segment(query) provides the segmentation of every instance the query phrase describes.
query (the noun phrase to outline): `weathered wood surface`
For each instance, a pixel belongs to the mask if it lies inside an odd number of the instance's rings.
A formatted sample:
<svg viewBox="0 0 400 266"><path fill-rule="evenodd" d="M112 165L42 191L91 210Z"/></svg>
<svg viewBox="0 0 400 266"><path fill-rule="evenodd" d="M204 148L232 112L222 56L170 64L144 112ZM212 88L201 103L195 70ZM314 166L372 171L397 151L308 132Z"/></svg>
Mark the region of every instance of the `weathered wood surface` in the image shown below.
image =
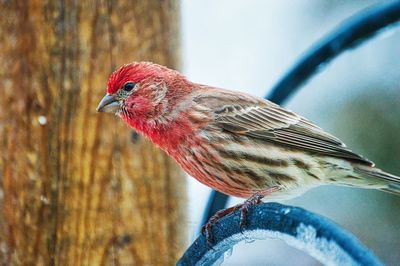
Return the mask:
<svg viewBox="0 0 400 266"><path fill-rule="evenodd" d="M179 68L179 8L177 0L61 1L4 1L0 2L0 237L0 263L6 265L172 265L182 253L186 238L184 225L186 201L185 182L181 171L166 155L141 138L137 139L121 121L112 115L95 113L95 108L105 92L108 75L119 65L136 60L148 60Z"/></svg>

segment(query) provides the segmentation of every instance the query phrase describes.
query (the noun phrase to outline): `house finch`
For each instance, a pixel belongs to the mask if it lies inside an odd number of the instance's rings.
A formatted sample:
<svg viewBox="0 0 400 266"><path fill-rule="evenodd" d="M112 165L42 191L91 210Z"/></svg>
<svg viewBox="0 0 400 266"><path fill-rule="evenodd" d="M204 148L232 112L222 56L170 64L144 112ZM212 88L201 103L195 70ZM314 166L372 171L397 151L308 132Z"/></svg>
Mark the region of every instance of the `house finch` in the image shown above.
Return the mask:
<svg viewBox="0 0 400 266"><path fill-rule="evenodd" d="M286 199L300 194L311 188L324 184L330 184L378 189L400 194L400 178L374 167L372 162L348 149L339 139L327 133L306 119L269 101L243 93L198 84L191 82L178 72L159 65L147 62L126 64L111 74L108 82L107 93L98 106L97 111L115 113L131 127L148 138L172 157L189 174L202 183L225 194L248 199L241 209L244 214L249 205L258 203L266 193L270 199ZM223 211L218 217L230 211Z"/></svg>

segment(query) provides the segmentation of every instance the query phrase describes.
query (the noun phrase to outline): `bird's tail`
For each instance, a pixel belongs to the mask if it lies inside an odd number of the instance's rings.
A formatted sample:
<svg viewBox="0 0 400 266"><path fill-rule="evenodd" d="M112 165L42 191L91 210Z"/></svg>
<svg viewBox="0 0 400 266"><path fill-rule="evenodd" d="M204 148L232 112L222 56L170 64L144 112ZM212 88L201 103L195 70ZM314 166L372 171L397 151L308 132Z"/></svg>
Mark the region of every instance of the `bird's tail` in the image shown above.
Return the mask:
<svg viewBox="0 0 400 266"><path fill-rule="evenodd" d="M400 177L385 172L377 168L368 166L354 166L354 172L358 174L362 177L371 182L371 185L375 185L376 187L377 188L383 191L395 194L400 195Z"/></svg>

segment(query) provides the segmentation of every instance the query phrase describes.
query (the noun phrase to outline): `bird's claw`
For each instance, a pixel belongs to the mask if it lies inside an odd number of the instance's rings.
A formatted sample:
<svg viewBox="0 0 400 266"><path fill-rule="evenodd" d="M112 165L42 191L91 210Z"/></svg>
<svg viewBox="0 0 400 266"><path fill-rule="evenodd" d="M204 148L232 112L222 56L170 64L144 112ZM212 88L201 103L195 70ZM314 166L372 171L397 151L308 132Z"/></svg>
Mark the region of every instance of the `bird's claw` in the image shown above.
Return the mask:
<svg viewBox="0 0 400 266"><path fill-rule="evenodd" d="M214 236L212 230L214 225L222 218L240 209L240 227L242 231L245 229L247 222L247 215L250 208L261 203L263 198L267 195L280 190L280 187L275 186L266 190L258 192L254 194L243 203L234 206L226 209L221 210L217 212L210 218L206 224L202 226L202 233L206 238L208 245L212 246L214 243Z"/></svg>
<svg viewBox="0 0 400 266"><path fill-rule="evenodd" d="M214 236L212 232L212 228L215 224L217 221L213 219L214 220L210 219L206 224L202 226L202 234L206 237L207 243L210 246L212 246L214 242Z"/></svg>
<svg viewBox="0 0 400 266"><path fill-rule="evenodd" d="M222 218L236 211L237 210L237 206L233 206L233 207L228 208L218 211L212 216L211 217L206 224L202 226L202 234L206 237L207 243L211 246L213 245L214 241L214 236L212 230L213 226Z"/></svg>
<svg viewBox="0 0 400 266"><path fill-rule="evenodd" d="M264 196L262 193L256 193L248 199L243 203L238 206L238 208L240 211L240 227L242 231L245 229L247 222L247 215L250 208L259 204L263 202L261 201Z"/></svg>

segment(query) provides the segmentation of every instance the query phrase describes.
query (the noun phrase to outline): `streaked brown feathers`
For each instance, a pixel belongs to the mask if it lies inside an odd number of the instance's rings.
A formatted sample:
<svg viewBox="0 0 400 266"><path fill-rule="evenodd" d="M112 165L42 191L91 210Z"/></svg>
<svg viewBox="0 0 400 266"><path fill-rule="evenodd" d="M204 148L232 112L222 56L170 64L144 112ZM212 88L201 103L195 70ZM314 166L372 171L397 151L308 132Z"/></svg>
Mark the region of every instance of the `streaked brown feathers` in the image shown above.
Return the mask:
<svg viewBox="0 0 400 266"><path fill-rule="evenodd" d="M354 153L346 147L344 143L337 138L325 132L320 128L304 118L294 113L284 109L271 102L240 93L233 93L229 91L218 90L224 94L219 96L224 100L225 106L214 109L215 114L214 123L225 130L230 132L265 141L313 153L347 159L365 165L373 166L372 162Z"/></svg>

